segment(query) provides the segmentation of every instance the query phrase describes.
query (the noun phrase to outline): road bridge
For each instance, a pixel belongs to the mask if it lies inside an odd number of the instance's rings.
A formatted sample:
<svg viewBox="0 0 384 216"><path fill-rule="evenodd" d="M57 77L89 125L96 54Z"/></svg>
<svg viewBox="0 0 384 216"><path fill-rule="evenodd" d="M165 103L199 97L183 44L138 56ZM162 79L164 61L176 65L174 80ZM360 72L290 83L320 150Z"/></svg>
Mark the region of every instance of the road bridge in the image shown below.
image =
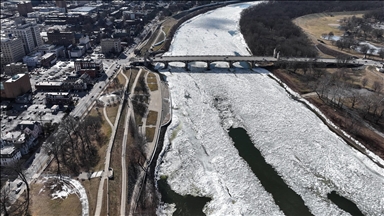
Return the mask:
<svg viewBox="0 0 384 216"><path fill-rule="evenodd" d="M274 63L276 62L287 63L291 62L300 63L310 62L320 64L322 63L326 66L330 64L339 64L374 65L372 66L379 64L375 61L354 59L354 60L343 61L333 58L316 58L294 57L282 57L278 58L261 56L240 56L218 55L202 55L198 56L162 56L133 58L132 63L133 65L163 63L165 68L169 66L167 65L172 62L181 62L185 64L185 68L188 69L188 64L192 62L203 62L207 63L209 69L211 63L216 62L228 62L229 67L234 67L233 63L240 62L248 62L251 68L255 67L259 64L268 63Z"/></svg>

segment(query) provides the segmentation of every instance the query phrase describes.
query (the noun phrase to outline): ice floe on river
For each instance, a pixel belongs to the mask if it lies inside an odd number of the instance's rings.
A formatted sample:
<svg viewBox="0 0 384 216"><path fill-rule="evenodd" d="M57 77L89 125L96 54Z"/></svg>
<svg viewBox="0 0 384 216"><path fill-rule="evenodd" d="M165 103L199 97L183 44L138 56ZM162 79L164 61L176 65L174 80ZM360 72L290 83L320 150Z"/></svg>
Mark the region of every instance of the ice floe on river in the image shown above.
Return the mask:
<svg viewBox="0 0 384 216"><path fill-rule="evenodd" d="M168 182L172 189L179 194L212 197L203 210L207 215L279 215L283 214L270 195L264 189L245 161L241 158L226 131L231 126L240 126L246 129L253 142L263 155L267 163L271 164L288 185L301 196L312 213L316 215L326 215L347 214L327 199L327 194L333 190L357 204L361 211L368 215L384 215L384 171L368 159L349 146L335 134L311 111L301 103L292 99L285 89L272 79L264 69L249 70L245 69L215 69L202 73L193 73L185 72L181 69L174 68L171 72L165 72L172 96L173 118L166 135L164 148L169 148L159 168L159 175L168 175ZM241 10L249 4L244 3L221 8L196 17L185 23L177 32L168 55L250 55L240 32L238 24Z"/></svg>

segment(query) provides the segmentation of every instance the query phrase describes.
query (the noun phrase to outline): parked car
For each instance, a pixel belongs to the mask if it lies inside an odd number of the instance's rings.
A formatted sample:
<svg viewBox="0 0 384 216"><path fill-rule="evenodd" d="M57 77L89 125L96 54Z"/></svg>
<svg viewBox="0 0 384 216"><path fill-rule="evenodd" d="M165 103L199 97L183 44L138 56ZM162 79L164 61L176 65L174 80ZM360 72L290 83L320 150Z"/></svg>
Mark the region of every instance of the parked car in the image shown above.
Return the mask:
<svg viewBox="0 0 384 216"><path fill-rule="evenodd" d="M23 183L21 180L17 185L17 187L20 187Z"/></svg>

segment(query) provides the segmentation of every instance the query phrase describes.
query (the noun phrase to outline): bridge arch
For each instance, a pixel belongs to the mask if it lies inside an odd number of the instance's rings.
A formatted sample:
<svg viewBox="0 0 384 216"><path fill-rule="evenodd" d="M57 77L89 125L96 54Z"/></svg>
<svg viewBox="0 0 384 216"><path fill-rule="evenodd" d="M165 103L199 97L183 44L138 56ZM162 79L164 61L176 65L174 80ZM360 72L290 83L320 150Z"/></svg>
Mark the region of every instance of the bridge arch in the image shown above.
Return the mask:
<svg viewBox="0 0 384 216"><path fill-rule="evenodd" d="M227 68L231 68L232 66L232 64L228 61L211 61L209 62L208 63L208 68L211 69L219 68L220 69Z"/></svg>

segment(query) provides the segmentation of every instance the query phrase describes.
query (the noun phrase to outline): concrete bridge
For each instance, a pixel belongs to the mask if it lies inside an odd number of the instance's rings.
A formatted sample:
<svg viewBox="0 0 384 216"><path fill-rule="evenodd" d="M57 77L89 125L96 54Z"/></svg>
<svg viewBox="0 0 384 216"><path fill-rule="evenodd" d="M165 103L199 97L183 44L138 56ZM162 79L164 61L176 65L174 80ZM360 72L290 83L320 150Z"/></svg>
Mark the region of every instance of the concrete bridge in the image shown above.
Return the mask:
<svg viewBox="0 0 384 216"><path fill-rule="evenodd" d="M311 62L321 64L319 63L324 63L325 66L331 64L359 64L374 65L378 62L371 61L357 60L350 60L342 62L340 60L327 58L311 58L293 57L289 58L283 57L278 58L261 56L240 56L218 55L204 55L199 56L164 56L148 57L146 58L142 57L133 59L132 62L133 65L146 64L150 63L151 64L159 63L163 63L165 68L168 67L169 62L181 62L185 64L185 68L188 69L188 64L192 62L206 62L209 69L211 63L218 62L227 62L230 68L234 67L233 63L240 62L246 62L250 65L251 69L259 64L268 63L280 62L284 63L294 62L298 63Z"/></svg>

